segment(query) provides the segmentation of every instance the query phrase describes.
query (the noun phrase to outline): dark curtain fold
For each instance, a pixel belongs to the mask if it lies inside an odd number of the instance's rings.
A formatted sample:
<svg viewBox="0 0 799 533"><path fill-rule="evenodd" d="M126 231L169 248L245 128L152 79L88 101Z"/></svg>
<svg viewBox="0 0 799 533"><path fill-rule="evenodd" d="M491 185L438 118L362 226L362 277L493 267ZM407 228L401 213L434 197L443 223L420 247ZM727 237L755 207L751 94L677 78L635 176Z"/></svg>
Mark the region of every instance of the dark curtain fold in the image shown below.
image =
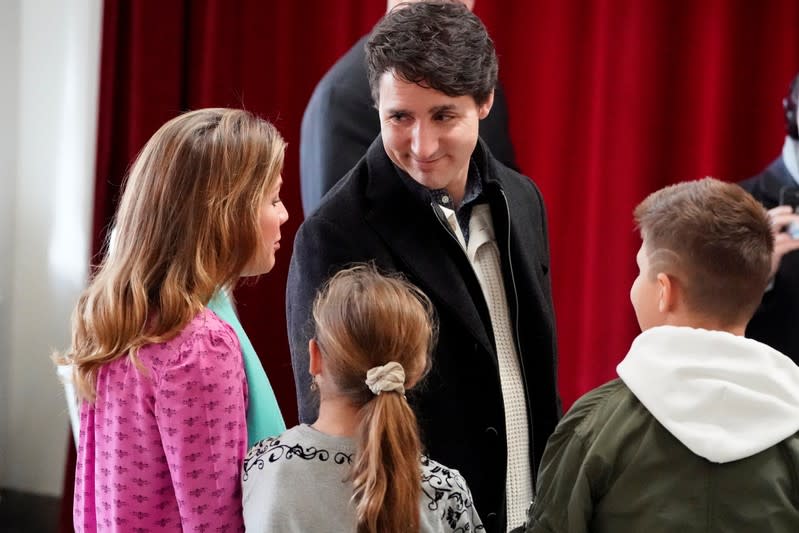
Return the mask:
<svg viewBox="0 0 799 533"><path fill-rule="evenodd" d="M734 181L755 173L779 153L783 131L780 101L792 76L799 68L799 3L794 0L533 0L503 3L480 0L475 7L494 38L500 58L500 75L508 96L512 135L520 167L542 187L548 209L554 295L558 324L561 394L567 407L583 392L615 376L615 368L638 330L627 293L636 274L635 254L640 242L632 222L631 210L647 193L670 183L709 175ZM284 174L284 200L291 216L282 234L289 243L302 219L298 173L298 147L301 116L314 85L330 65L378 20L385 8L382 0L241 1L205 0L106 0L103 27L94 236L95 258L102 247L127 166L151 134L164 122L184 110L210 106L244 107L274 122L289 143ZM282 248L274 272L236 291L243 323L261 357L289 425L296 421L295 399L285 330L284 291L290 247Z"/></svg>

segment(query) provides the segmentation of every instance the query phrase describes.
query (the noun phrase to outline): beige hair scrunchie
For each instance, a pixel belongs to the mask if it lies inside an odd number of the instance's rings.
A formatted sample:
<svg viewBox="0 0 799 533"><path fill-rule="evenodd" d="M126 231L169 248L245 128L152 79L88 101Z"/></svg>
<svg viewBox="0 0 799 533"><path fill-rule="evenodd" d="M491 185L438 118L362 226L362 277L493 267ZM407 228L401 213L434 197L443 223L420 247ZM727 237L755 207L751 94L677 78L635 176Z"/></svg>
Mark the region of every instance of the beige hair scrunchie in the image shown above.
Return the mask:
<svg viewBox="0 0 799 533"><path fill-rule="evenodd" d="M404 395L404 389L405 373L401 364L397 362L390 362L385 365L371 368L367 373L365 382L373 394L378 395L383 392L397 392Z"/></svg>

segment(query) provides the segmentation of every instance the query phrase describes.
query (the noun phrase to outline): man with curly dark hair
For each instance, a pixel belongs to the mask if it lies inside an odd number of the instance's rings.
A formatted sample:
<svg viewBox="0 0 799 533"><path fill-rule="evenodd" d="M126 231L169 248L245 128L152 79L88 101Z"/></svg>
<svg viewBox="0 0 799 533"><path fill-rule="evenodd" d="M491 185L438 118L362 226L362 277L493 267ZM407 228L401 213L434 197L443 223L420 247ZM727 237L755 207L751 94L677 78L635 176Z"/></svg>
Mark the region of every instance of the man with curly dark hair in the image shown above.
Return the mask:
<svg viewBox="0 0 799 533"><path fill-rule="evenodd" d="M370 35L364 35L326 72L313 91L302 118L300 145L300 176L303 212L308 215L317 208L323 196L358 162L380 131L379 117L370 94L365 58L365 45ZM509 117L504 93L499 82L495 90L494 103L491 114L479 123L480 137L486 142L494 157L507 166L516 169L515 155L509 132ZM386 13L405 2L401 0L386 0ZM451 0L461 2L471 10L475 0Z"/></svg>
<svg viewBox="0 0 799 533"><path fill-rule="evenodd" d="M365 46L371 91L379 113L381 133L358 164L338 183L301 227L296 237L287 290L287 318L301 420L311 422L317 417L308 370L309 316L314 294L329 276L352 262L373 261L380 270L400 272L430 296L440 320L439 340L426 383L408 397L418 417L424 446L431 457L460 471L473 489L474 502L489 531L506 531L522 524L533 493L532 481L546 441L560 417L556 384L555 330L549 274L549 250L543 201L533 181L498 162L478 134L478 124L490 114L494 100L498 67L494 45L481 21L459 2L418 2L391 11L376 27Z"/></svg>

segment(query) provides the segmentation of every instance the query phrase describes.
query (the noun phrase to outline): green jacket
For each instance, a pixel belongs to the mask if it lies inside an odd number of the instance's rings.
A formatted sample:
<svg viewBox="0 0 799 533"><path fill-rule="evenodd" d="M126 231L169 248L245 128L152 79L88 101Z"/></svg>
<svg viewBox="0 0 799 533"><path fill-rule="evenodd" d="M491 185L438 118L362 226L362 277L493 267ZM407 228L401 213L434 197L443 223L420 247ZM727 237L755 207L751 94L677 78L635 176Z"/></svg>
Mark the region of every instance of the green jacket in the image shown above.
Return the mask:
<svg viewBox="0 0 799 533"><path fill-rule="evenodd" d="M784 356L764 346L751 365L741 355L759 342L730 335L685 328L659 329L632 349L618 370L621 377L583 396L562 420L546 446L539 475L537 497L529 512L527 533L607 533L708 532L799 533L799 420L794 416L799 403L799 370ZM685 334L685 345L698 347L681 361L670 343L675 335ZM634 360L648 342L650 364ZM744 350L711 349L719 339ZM707 346L701 346L706 337L711 337ZM780 423L790 414L788 424ZM723 421L714 426L714 417ZM702 360L693 367L688 362Z"/></svg>

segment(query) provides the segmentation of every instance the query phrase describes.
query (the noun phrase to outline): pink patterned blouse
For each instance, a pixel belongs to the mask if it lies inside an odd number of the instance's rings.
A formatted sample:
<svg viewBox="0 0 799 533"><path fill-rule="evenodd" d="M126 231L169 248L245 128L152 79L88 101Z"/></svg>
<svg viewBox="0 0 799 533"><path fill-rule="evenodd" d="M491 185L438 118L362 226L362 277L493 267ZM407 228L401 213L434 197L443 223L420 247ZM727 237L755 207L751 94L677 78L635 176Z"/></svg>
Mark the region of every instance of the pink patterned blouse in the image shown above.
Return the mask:
<svg viewBox="0 0 799 533"><path fill-rule="evenodd" d="M243 530L240 473L247 444L246 413L247 391L240 345L234 331L211 311L204 309L174 338L164 343L147 345L139 350L139 358L145 370L141 371L125 356L102 367L98 372L96 403L82 405L74 500L74 522L76 531L140 532L171 531L204 532L237 532Z"/></svg>

